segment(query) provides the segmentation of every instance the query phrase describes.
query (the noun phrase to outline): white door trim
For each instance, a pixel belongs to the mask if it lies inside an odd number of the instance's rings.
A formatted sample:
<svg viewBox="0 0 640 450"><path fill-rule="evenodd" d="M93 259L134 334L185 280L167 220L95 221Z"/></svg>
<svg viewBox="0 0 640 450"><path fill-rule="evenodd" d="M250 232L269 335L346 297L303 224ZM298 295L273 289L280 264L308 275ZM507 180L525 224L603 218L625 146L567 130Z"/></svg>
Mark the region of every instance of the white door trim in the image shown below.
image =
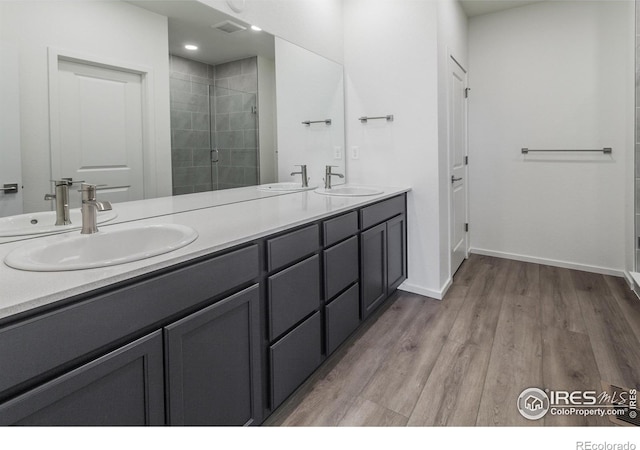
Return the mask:
<svg viewBox="0 0 640 450"><path fill-rule="evenodd" d="M452 263L452 249L453 237L452 233L453 211L453 198L450 179L452 163L451 132L451 102L452 88L450 80L451 68L451 64L454 64L463 71L465 78L465 84L468 88L467 71L451 52L448 47L445 52L448 56L446 88L446 105L447 109L446 113L447 121L447 175L448 221L448 250L447 248L449 278L453 277ZM464 186L466 199L465 212L465 222L469 224L469 172L468 165L464 166L464 174L465 182ZM470 245L469 232L467 232L464 239L465 253L465 259L469 257L470 251ZM468 157L469 150L468 127L467 124L467 131L464 137L465 141L465 157ZM468 103L465 102L465 109L464 113L466 123L468 124Z"/></svg>
<svg viewBox="0 0 640 450"><path fill-rule="evenodd" d="M0 41L0 55L2 62L0 69L0 142L2 148L0 152L0 189L5 184L18 183L18 191L14 193L6 193L0 192L0 217L22 214L24 210L23 197L22 174L21 138L20 109L20 95L19 54L17 47L4 41Z"/></svg>
<svg viewBox="0 0 640 450"><path fill-rule="evenodd" d="M48 47L49 98L50 143L51 165L51 179L59 179L62 175L59 163L61 159L59 106L60 102L58 86L59 59L139 74L142 81L142 111L143 141L143 171L144 177L143 192L144 198L153 198L157 196L158 185L157 176L157 162L155 152L156 145L154 91L154 73L151 67L129 62L53 47Z"/></svg>

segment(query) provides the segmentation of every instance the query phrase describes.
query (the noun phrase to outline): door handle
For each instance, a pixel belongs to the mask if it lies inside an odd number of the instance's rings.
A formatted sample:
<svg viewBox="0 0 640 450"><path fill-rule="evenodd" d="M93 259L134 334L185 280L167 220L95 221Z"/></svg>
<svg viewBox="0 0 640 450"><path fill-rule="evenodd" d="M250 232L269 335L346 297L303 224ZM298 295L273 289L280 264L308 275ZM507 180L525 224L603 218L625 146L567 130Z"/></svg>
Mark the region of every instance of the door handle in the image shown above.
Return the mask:
<svg viewBox="0 0 640 450"><path fill-rule="evenodd" d="M216 147L216 149L211 149L210 152L211 159L211 163L215 163L219 162L219 151ZM214 156L215 153L215 158Z"/></svg>
<svg viewBox="0 0 640 450"><path fill-rule="evenodd" d="M455 178L453 174L451 177L451 182L452 184L463 179L462 177L456 178Z"/></svg>

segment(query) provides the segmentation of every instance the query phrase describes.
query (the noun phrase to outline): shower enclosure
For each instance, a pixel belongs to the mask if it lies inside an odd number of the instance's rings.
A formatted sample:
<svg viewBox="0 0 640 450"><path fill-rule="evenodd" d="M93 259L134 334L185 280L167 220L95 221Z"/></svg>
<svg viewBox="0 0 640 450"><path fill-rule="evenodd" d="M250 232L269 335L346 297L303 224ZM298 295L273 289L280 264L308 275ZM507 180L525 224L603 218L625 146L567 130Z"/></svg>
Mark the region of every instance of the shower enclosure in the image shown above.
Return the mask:
<svg viewBox="0 0 640 450"><path fill-rule="evenodd" d="M216 85L209 85L210 149L210 177L212 190L224 189L236 187L255 185L259 183L258 158L258 144L257 93L221 86L218 80Z"/></svg>
<svg viewBox="0 0 640 450"><path fill-rule="evenodd" d="M257 58L253 57L214 66L180 57L171 54L170 90L171 94L171 131L173 195L231 188L260 184L259 165L257 82Z"/></svg>

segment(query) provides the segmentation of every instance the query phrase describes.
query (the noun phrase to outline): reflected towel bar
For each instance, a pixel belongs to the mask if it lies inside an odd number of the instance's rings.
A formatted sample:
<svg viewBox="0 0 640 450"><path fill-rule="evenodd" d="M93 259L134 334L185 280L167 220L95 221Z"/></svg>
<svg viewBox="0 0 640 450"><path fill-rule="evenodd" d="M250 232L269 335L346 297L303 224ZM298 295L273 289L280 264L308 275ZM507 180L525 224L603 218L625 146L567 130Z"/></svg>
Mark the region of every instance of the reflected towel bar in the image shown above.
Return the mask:
<svg viewBox="0 0 640 450"><path fill-rule="evenodd" d="M365 116L361 117L359 117L359 119L362 123L366 123L369 120L381 119L385 119L388 121L392 121L394 120L394 116L392 115L385 115L387 116L369 117Z"/></svg>
<svg viewBox="0 0 640 450"><path fill-rule="evenodd" d="M324 119L326 120L310 121L309 120L301 122L303 124L309 126L314 123L324 123L327 125L331 125L332 121L331 119Z"/></svg>
<svg viewBox="0 0 640 450"><path fill-rule="evenodd" d="M594 149L567 149L563 150L557 149L536 149L522 148L521 150L522 154L527 154L530 152L602 152L605 154L612 154L612 148Z"/></svg>

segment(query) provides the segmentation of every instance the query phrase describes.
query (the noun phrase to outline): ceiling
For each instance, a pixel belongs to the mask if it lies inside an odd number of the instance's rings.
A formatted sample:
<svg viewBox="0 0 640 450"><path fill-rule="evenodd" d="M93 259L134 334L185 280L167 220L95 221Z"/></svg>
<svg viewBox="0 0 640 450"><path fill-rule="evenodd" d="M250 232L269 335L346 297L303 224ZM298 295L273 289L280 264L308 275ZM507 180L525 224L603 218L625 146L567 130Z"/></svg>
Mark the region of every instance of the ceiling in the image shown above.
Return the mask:
<svg viewBox="0 0 640 450"><path fill-rule="evenodd" d="M548 0L460 0L463 9L467 16L468 17L472 17L504 10Z"/></svg>
<svg viewBox="0 0 640 450"><path fill-rule="evenodd" d="M211 27L232 18L223 13L194 0L127 0L128 2L140 7L168 17L169 39L169 53L178 55L212 64L215 64L257 55L273 59L273 36L263 32L256 33L249 30L228 34ZM460 0L463 9L468 17L478 16L548 0ZM185 43L193 43L199 45L199 49L196 54L184 49ZM251 25L234 18L233 21L248 28Z"/></svg>
<svg viewBox="0 0 640 450"><path fill-rule="evenodd" d="M269 59L274 59L274 51L273 36L267 33L251 31L249 24L237 19L233 19L225 14L196 1L184 0L130 0L127 2L167 17L168 17L169 45L169 53L211 64L217 64L252 56L262 56ZM229 34L211 27L229 19L248 29ZM200 46L196 53L185 50L184 45L188 43Z"/></svg>

